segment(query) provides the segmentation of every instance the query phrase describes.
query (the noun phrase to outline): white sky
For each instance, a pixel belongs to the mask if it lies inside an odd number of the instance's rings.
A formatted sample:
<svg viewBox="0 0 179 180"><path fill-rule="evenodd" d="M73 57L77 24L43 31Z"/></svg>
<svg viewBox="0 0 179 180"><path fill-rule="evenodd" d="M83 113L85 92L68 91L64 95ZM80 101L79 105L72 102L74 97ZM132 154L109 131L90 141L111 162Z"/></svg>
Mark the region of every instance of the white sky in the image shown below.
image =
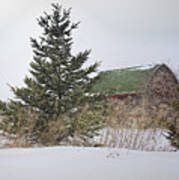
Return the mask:
<svg viewBox="0 0 179 180"><path fill-rule="evenodd" d="M102 61L99 70L101 70L131 66L142 64L151 64L166 62L176 72L179 68L179 0L112 0L108 1L102 0L61 0L63 6L67 8L72 7L72 19L75 21L81 21L80 28L74 32L74 51L77 52L80 50L88 49L92 49L92 52L89 64L95 61ZM0 92L0 99L6 99L12 96L7 85L8 84L19 86L23 85L23 80L26 74L28 74L29 63L32 59L32 51L29 39L31 37L36 37L40 34L36 19L45 11L49 12L51 3L58 1L48 0L0 0L0 59L0 83L1 87Z"/></svg>

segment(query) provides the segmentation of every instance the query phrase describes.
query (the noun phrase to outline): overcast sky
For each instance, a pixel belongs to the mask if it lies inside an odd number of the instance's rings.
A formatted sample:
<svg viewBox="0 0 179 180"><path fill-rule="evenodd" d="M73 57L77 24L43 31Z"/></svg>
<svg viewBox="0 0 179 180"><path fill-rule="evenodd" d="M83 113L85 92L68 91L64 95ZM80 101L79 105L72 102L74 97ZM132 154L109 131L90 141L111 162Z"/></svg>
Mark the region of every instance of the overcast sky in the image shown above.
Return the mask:
<svg viewBox="0 0 179 180"><path fill-rule="evenodd" d="M0 92L0 98L4 100L12 96L7 85L8 84L19 86L23 85L23 79L28 73L29 63L32 59L32 51L29 39L31 37L36 37L41 34L36 19L45 11L50 12L50 4L54 2L60 2L66 8L72 7L72 17L73 21L81 21L79 29L74 32L74 52L78 52L79 50L92 49L91 57L88 63L92 63L96 61L102 61L99 70L103 70L130 66L160 63L167 63L176 73L179 68L179 0L112 0L108 1L102 0L63 0L59 1L47 0L0 0L0 73L0 83L1 87Z"/></svg>

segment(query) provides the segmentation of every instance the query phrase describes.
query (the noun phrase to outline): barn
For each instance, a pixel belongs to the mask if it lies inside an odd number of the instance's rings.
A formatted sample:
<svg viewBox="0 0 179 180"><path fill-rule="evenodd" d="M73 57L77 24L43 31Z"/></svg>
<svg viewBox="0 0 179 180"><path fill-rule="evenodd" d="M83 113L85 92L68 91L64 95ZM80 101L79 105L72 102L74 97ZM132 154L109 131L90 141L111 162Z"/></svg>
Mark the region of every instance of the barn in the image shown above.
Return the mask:
<svg viewBox="0 0 179 180"><path fill-rule="evenodd" d="M162 102L168 102L172 100L177 97L177 92L176 88L178 84L178 81L175 75L172 71L167 65L163 64L158 64L153 66L151 65L146 67L140 66L125 68L121 69L117 69L105 71L100 72L100 77L99 79L92 89L91 93L97 93L106 94L114 98L125 98L129 96L136 97L146 95L146 96L150 101L155 103Z"/></svg>

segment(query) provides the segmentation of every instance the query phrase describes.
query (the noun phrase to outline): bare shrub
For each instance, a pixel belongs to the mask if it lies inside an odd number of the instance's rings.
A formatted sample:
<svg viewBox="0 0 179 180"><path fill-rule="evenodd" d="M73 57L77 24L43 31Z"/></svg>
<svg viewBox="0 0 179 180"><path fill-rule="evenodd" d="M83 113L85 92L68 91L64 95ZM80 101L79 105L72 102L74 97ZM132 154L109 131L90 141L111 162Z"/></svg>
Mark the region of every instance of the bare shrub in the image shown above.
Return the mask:
<svg viewBox="0 0 179 180"><path fill-rule="evenodd" d="M118 99L116 100L112 99L109 103L108 107L110 112L108 117L106 118L107 124L107 128L101 131L100 136L94 139L94 144L97 144L105 146L132 149L138 150L157 151L166 151L172 149L168 141L165 139L164 134L166 132L167 122L171 121L176 115L170 105L166 104L162 104L154 105L150 103L145 97L139 99L131 97L123 100Z"/></svg>
<svg viewBox="0 0 179 180"><path fill-rule="evenodd" d="M169 141L167 141L163 135L165 132L165 130L159 129L128 129L116 128L118 129L108 127L108 128L102 130L100 136L99 136L95 138L93 143L96 144L103 146L112 147L131 149L136 150L155 151L169 151L173 149L170 145Z"/></svg>
<svg viewBox="0 0 179 180"><path fill-rule="evenodd" d="M144 97L140 99L130 97L124 100L111 100L108 107L110 112L109 116L107 118L107 122L108 126L112 127L135 128L140 129L153 128L151 127L158 128L165 128L167 124L167 122L172 120L176 115L176 113L174 113L173 109L170 105L162 103L157 105L152 104Z"/></svg>

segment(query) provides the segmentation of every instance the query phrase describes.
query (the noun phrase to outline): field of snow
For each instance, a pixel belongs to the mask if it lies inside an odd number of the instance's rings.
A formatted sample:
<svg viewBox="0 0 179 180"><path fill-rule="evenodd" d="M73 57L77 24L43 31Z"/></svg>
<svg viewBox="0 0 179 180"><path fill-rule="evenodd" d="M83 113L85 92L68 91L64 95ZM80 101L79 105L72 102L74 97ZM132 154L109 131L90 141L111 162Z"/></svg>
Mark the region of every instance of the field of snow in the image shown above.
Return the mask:
<svg viewBox="0 0 179 180"><path fill-rule="evenodd" d="M0 180L179 180L179 152L154 152L134 151L122 149L102 148L93 148L71 147L54 147L50 148L43 148L21 149L4 149L0 150Z"/></svg>

